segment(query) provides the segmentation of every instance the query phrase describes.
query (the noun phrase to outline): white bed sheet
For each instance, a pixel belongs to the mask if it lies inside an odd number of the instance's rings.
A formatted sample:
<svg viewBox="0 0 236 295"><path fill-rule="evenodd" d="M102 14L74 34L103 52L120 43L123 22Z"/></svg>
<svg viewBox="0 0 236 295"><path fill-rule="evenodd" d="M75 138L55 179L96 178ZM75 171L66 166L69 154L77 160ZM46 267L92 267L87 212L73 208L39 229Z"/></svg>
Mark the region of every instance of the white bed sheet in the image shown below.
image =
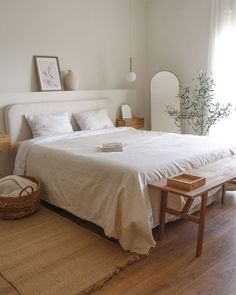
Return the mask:
<svg viewBox="0 0 236 295"><path fill-rule="evenodd" d="M156 246L152 234L152 228L158 224L160 198L150 198L147 188L147 183L152 183L162 178L210 163L234 154L234 150L225 144L214 141L208 137L202 137L137 130L130 128L113 128L104 130L75 132L70 134L54 136L55 137L33 139L22 143L19 148L16 159L15 174L25 174L41 178L48 201L84 219L89 220L103 227L107 236L117 238L124 249L141 254L147 254L150 248ZM122 142L124 151L112 153L102 153L97 151L97 146L109 142ZM183 207L183 198L171 198L171 207L178 209Z"/></svg>

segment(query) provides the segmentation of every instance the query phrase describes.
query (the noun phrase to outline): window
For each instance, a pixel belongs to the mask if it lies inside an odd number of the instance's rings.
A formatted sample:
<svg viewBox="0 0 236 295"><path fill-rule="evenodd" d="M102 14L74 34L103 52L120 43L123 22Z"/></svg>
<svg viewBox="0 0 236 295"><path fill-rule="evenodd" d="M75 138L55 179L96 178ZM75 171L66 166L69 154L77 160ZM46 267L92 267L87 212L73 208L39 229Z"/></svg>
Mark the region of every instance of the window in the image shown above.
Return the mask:
<svg viewBox="0 0 236 295"><path fill-rule="evenodd" d="M216 100L224 104L231 103L235 108L236 104L236 0L212 0L212 31L211 35L212 43L211 51L212 61L211 69L213 73L216 84ZM232 138L232 134L235 134L235 140L236 138L235 128L236 126L236 113L234 110L228 118L223 119L211 128L210 135L222 138Z"/></svg>

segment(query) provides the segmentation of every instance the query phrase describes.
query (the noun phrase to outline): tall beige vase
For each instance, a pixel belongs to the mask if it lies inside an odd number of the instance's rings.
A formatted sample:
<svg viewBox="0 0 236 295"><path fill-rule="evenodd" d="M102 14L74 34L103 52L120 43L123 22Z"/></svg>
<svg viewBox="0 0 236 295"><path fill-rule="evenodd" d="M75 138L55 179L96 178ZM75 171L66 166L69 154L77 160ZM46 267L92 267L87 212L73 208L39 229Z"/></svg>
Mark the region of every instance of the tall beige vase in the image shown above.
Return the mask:
<svg viewBox="0 0 236 295"><path fill-rule="evenodd" d="M68 70L68 71L65 76L64 78L64 82L65 90L77 90L79 86L79 82L76 75L75 74L72 70Z"/></svg>

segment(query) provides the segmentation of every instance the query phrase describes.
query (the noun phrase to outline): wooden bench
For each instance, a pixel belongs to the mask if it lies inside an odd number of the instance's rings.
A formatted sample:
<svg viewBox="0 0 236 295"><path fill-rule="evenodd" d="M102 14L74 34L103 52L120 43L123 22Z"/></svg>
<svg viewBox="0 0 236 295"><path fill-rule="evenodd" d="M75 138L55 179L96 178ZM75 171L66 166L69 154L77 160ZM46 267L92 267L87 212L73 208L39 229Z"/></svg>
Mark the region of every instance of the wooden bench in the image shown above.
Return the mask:
<svg viewBox="0 0 236 295"><path fill-rule="evenodd" d="M187 173L207 178L206 179L206 184L196 189L191 191L187 191L181 190L175 187L167 186L167 180L165 179L156 182L148 185L153 188L161 191L160 225L159 228L159 239L163 239L165 228L165 219L166 213L171 214L198 224L198 232L196 252L196 257L200 256L202 252L202 247L204 232L205 221L205 217L207 202L208 193L213 189L222 186L222 197L221 201L224 202L225 184L228 182L233 181L236 177L236 156L232 156L204 166L200 168L187 171ZM182 211L178 211L174 209L167 207L168 193L174 193L173 197L178 196L182 196L187 199ZM195 198L201 196L201 203L200 212L199 216L191 215L189 211L193 202Z"/></svg>

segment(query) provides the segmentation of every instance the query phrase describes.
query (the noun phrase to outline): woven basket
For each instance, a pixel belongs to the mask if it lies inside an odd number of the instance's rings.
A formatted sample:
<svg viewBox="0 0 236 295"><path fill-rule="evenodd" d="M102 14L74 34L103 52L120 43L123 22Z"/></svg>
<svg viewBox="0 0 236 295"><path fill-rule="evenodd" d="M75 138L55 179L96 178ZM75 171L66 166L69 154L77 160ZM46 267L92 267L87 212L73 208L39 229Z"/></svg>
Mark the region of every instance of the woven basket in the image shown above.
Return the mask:
<svg viewBox="0 0 236 295"><path fill-rule="evenodd" d="M38 184L38 188L34 192L34 189L30 186L28 186L21 191L18 197L1 197L1 194L0 197L0 218L5 219L16 219L24 217L29 215L33 213L39 209L40 203L40 184L39 180L35 179L36 178L24 176L24 178L28 179ZM27 195L22 196L23 192L27 190L25 189L31 189L32 192Z"/></svg>

